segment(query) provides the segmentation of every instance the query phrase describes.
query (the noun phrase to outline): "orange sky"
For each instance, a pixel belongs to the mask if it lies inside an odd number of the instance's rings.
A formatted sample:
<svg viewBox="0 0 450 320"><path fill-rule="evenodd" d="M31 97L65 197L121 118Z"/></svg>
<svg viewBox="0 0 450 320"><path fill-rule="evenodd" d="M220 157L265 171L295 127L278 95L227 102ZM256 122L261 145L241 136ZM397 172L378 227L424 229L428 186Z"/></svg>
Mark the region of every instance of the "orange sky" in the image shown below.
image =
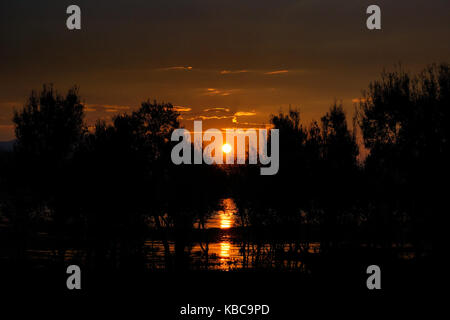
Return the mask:
<svg viewBox="0 0 450 320"><path fill-rule="evenodd" d="M377 1L382 10L382 30L374 32L365 28L365 10L371 1L359 0L337 1L330 0L228 1L179 0L75 1L82 9L82 31L68 31L65 27L65 9L72 1L21 1L5 0L0 3L0 141L14 138L11 120L13 107L21 107L32 89L39 89L43 83L53 83L61 93L76 83L86 104L87 120L91 123L98 118L110 119L115 113L131 111L148 98L172 103L180 109L184 123L189 127L193 119L204 119L204 128L247 127L265 126L270 114L293 107L301 110L304 121L319 120L335 99L341 99L350 117L353 111L353 99L360 97L361 91L385 69L401 61L408 70L415 71L432 62L448 61L450 56L450 1L426 1L417 0Z"/></svg>

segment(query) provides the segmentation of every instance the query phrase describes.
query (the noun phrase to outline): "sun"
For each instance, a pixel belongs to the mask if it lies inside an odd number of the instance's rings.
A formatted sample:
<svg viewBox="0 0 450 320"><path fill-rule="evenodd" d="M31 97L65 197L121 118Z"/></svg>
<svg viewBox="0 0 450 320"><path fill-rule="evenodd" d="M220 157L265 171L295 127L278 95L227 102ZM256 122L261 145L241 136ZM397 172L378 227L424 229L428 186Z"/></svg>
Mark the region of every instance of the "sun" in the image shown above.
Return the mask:
<svg viewBox="0 0 450 320"><path fill-rule="evenodd" d="M223 145L222 148L223 152L225 153L229 153L232 149L231 145L227 143Z"/></svg>

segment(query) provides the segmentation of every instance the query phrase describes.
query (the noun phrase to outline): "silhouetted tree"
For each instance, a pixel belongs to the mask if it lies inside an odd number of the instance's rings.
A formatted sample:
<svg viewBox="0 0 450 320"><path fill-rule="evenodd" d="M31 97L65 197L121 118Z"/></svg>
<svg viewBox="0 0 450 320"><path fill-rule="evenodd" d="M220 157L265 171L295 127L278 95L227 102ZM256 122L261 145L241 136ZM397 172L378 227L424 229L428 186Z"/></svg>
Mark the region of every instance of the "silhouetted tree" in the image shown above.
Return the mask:
<svg viewBox="0 0 450 320"><path fill-rule="evenodd" d="M359 151L355 136L349 130L347 124L346 116L342 106L335 103L327 114L321 118L322 130L322 165L316 177L322 181L321 200L321 206L324 211L324 218L322 228L322 239L321 248L324 252L335 241L342 240L343 232L338 232L341 227L340 219L351 210L351 206L356 200L350 196L355 186L355 179L357 172L357 156Z"/></svg>
<svg viewBox="0 0 450 320"><path fill-rule="evenodd" d="M84 178L94 182L86 185L83 205L88 225L88 240L93 246L94 266L104 265L105 252L111 253L113 266L120 262L122 266L142 258L142 247L146 229L146 219L151 215L159 226L159 217L163 214L168 182L168 172L170 160L170 137L173 130L179 127L178 114L171 104L160 103L147 101L142 103L140 108L130 114L122 114L114 117L112 123L98 122L93 133L86 136L85 145L79 156L80 169L85 168ZM116 256L120 251L120 257Z"/></svg>
<svg viewBox="0 0 450 320"><path fill-rule="evenodd" d="M432 215L436 213L443 199L439 181L446 169L448 161L448 128L450 101L450 75L448 63L430 66L416 76L412 76L400 69L393 72L383 72L381 79L371 83L360 105L360 124L363 134L365 146L371 151L366 162L367 178L372 180L370 193L377 196L373 217L379 229L390 237L384 240L389 246L395 229L397 236L401 234L400 229L412 230L413 236L412 240L419 256L423 250L424 245L431 245L431 227Z"/></svg>

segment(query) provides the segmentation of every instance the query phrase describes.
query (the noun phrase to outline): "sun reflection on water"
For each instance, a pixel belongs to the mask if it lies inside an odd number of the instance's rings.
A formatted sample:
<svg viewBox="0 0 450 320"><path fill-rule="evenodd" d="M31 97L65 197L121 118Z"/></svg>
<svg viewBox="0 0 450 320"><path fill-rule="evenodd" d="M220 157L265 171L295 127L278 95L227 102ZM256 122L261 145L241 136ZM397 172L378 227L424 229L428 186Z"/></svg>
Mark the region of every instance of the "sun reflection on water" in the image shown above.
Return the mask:
<svg viewBox="0 0 450 320"><path fill-rule="evenodd" d="M220 216L220 228L223 229L227 229L231 227L232 225L232 220L229 214L226 213L222 213Z"/></svg>
<svg viewBox="0 0 450 320"><path fill-rule="evenodd" d="M224 210L219 212L220 226L221 229L227 229L232 227L233 225L233 216L236 211L236 206L233 200L229 198L222 200L223 209Z"/></svg>
<svg viewBox="0 0 450 320"><path fill-rule="evenodd" d="M221 203L222 209L217 211L210 217L206 223L205 228L217 228L225 230L235 227L237 208L232 198L226 198L228 199L223 199Z"/></svg>
<svg viewBox="0 0 450 320"><path fill-rule="evenodd" d="M225 259L230 257L230 243L228 242L221 242L220 245L220 251L219 256L221 259Z"/></svg>

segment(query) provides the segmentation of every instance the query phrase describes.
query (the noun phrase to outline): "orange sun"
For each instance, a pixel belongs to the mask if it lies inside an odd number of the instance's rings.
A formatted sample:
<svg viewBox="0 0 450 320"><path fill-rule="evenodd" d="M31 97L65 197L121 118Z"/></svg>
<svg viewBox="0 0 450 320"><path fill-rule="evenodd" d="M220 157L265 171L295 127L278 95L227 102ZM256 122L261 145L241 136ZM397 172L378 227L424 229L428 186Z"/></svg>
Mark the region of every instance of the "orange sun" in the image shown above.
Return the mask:
<svg viewBox="0 0 450 320"><path fill-rule="evenodd" d="M223 145L222 148L223 152L225 153L229 153L232 149L231 145L227 143Z"/></svg>

